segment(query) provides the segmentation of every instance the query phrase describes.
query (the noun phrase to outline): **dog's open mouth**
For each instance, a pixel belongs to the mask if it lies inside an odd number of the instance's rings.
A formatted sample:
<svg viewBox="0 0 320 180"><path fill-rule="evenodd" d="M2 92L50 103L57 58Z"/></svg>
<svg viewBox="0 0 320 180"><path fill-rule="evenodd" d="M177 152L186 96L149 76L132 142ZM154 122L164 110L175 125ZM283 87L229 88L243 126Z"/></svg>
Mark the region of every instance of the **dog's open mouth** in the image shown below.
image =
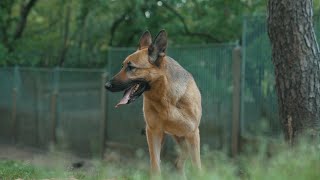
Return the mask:
<svg viewBox="0 0 320 180"><path fill-rule="evenodd" d="M124 93L123 97L120 101L115 107L117 108L121 105L129 104L134 101L145 91L149 88L148 83L142 82L137 82L139 83L135 83L125 90Z"/></svg>

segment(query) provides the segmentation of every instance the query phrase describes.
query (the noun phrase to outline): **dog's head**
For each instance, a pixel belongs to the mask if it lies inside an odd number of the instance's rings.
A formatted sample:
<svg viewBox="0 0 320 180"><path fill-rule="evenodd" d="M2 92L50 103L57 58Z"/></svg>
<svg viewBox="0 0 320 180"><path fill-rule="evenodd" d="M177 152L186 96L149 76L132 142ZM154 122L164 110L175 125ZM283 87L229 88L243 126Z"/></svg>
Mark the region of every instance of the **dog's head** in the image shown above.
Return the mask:
<svg viewBox="0 0 320 180"><path fill-rule="evenodd" d="M124 104L128 104L134 101L145 91L150 90L152 83L161 77L161 68L163 60L164 59L167 45L167 35L165 31L161 30L158 34L153 42L149 31L144 32L139 41L139 47L136 52L130 55L124 60L122 64L122 68L119 73L115 75L112 79L105 84L106 89L112 92L124 91L123 97L120 101L116 106L117 107Z"/></svg>

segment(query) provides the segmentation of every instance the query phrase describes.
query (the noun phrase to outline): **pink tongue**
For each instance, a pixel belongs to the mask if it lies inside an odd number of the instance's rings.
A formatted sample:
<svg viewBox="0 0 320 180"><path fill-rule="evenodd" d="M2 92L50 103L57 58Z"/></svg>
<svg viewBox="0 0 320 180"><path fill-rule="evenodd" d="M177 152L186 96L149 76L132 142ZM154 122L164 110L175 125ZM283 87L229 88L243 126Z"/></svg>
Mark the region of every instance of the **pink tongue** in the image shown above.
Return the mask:
<svg viewBox="0 0 320 180"><path fill-rule="evenodd" d="M121 105L127 104L130 98L130 95L133 88L130 88L125 94L118 104L114 107L117 108Z"/></svg>

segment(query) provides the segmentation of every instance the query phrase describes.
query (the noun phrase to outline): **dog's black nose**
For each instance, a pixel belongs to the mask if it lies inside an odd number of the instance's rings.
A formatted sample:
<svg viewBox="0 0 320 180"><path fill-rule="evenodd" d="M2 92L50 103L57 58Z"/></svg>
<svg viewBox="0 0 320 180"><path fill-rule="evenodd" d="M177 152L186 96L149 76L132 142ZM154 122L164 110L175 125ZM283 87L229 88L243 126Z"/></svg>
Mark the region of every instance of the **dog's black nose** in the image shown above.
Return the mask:
<svg viewBox="0 0 320 180"><path fill-rule="evenodd" d="M105 84L105 88L108 89L112 88L112 86L110 82L108 82Z"/></svg>

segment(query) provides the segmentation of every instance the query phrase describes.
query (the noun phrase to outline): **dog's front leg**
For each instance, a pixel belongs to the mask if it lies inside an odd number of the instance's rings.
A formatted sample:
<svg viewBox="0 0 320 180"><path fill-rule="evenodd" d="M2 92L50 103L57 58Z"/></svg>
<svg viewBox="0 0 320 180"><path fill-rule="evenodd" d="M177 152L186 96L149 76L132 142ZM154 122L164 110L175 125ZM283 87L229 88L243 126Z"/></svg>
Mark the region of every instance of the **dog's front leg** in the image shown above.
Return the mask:
<svg viewBox="0 0 320 180"><path fill-rule="evenodd" d="M151 129L148 127L147 126L146 131L147 139L150 157L151 169L151 174L154 175L161 175L160 160L161 144L163 140L164 134L161 130L155 129Z"/></svg>
<svg viewBox="0 0 320 180"><path fill-rule="evenodd" d="M200 141L199 128L197 128L196 131L193 132L187 136L186 137L187 142L189 143L189 150L192 160L191 158L192 162L193 166L194 166L199 170L197 171L201 172L201 167L200 150Z"/></svg>

